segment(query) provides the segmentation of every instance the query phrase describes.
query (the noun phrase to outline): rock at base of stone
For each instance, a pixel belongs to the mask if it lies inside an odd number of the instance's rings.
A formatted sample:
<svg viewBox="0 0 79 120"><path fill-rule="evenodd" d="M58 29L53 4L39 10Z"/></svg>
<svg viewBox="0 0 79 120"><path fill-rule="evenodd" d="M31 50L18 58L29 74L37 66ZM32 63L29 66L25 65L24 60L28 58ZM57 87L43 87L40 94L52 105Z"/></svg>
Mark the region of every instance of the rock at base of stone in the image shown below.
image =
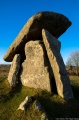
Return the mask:
<svg viewBox="0 0 79 120"><path fill-rule="evenodd" d="M43 113L41 117L41 120L48 120L46 113Z"/></svg>
<svg viewBox="0 0 79 120"><path fill-rule="evenodd" d="M32 98L29 96L27 96L24 101L20 104L18 110L26 110L26 109L32 102Z"/></svg>
<svg viewBox="0 0 79 120"><path fill-rule="evenodd" d="M36 88L38 88L52 92L51 91L51 85L50 80L53 76L53 74L51 70L52 70L50 66L49 59L48 61L47 55L45 51L44 44L43 45L42 40L38 40L34 41L29 41L27 44L26 42L25 49L26 60L22 63L21 70L20 79L23 85L26 86Z"/></svg>
<svg viewBox="0 0 79 120"><path fill-rule="evenodd" d="M66 70L63 60L59 51L60 46L60 42L47 31L48 30L43 29L42 31L43 41L45 45L48 57L52 68L56 83L57 90L58 94L66 100L74 98L70 83L67 71Z"/></svg>
<svg viewBox="0 0 79 120"><path fill-rule="evenodd" d="M42 109L42 107L39 101L36 100L34 104L35 104L35 107L37 111L41 111Z"/></svg>
<svg viewBox="0 0 79 120"><path fill-rule="evenodd" d="M11 65L8 77L8 81L11 87L15 87L18 82L18 75L20 67L20 61L21 57L20 54L16 54L13 59L13 61Z"/></svg>
<svg viewBox="0 0 79 120"><path fill-rule="evenodd" d="M35 109L39 112L41 111L42 112L41 119L42 120L48 120L46 113L43 107L38 100L35 100L34 105L35 105Z"/></svg>

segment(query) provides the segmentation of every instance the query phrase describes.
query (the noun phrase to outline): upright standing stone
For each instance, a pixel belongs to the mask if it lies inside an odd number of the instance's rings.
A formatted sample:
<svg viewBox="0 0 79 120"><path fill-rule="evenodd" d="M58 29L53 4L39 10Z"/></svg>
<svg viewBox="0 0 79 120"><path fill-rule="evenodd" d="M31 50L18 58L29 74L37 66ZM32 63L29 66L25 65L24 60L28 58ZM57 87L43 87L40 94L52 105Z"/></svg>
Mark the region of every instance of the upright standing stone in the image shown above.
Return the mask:
<svg viewBox="0 0 79 120"><path fill-rule="evenodd" d="M51 91L51 86L52 86L50 81L53 76L52 70L50 66L49 62L44 46L43 42L40 40L36 40L38 41L29 41L27 44L26 42L25 49L26 60L22 63L21 67L21 71L20 78L23 85L26 86L35 88L39 88L44 90ZM53 82L52 83L53 85Z"/></svg>
<svg viewBox="0 0 79 120"><path fill-rule="evenodd" d="M8 77L8 80L11 87L15 87L18 81L18 75L20 67L20 61L21 57L20 54L16 54L13 59L13 61L11 65Z"/></svg>
<svg viewBox="0 0 79 120"><path fill-rule="evenodd" d="M65 67L63 60L59 51L60 46L60 42L54 37L46 30L43 29L42 32L43 41L45 45L48 57L53 71L56 83L57 89L58 94L62 97L67 100L73 98L73 93L71 88L69 79L68 74Z"/></svg>

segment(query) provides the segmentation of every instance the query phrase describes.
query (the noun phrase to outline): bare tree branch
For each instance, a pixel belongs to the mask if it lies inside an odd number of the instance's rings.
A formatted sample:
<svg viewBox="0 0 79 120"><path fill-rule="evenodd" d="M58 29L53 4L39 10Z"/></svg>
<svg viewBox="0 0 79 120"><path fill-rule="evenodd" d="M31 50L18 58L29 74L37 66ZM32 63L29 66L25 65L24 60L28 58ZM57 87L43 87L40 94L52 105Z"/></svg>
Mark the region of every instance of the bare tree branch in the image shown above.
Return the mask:
<svg viewBox="0 0 79 120"><path fill-rule="evenodd" d="M72 67L70 66L75 66L76 70L77 71L75 71L78 76L79 70L79 51L74 51L76 52L72 52L66 63L66 66Z"/></svg>

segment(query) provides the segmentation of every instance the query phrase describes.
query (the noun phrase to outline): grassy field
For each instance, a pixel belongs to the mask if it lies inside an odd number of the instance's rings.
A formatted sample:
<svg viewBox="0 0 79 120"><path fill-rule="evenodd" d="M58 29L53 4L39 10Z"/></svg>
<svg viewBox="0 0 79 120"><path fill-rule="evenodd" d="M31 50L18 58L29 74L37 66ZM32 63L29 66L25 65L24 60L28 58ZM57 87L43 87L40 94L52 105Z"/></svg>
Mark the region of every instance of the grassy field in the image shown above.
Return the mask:
<svg viewBox="0 0 79 120"><path fill-rule="evenodd" d="M36 111L34 104L33 104L25 111L17 110L20 104L25 98L27 96L35 96L36 99L40 101L41 104L45 110L49 120L52 120L58 118L79 118L79 76L70 76L70 80L73 91L75 98L76 99L72 100L66 101L57 95L53 93L50 93L46 91L42 91L39 89L35 89L18 85L17 86L15 89L11 89L9 85L7 79L9 67L8 69L8 66L6 70L1 67L0 68L0 120L41 120L41 112Z"/></svg>

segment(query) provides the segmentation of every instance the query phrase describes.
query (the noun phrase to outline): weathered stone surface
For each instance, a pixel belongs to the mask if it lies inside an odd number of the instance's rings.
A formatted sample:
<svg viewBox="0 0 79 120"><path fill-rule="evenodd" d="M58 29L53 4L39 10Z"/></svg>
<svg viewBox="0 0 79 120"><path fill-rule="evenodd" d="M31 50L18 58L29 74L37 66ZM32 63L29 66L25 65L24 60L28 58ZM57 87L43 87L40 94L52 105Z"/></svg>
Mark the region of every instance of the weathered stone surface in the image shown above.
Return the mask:
<svg viewBox="0 0 79 120"><path fill-rule="evenodd" d="M34 105L35 105L35 109L39 112L41 111L42 112L41 119L42 120L48 120L46 113L43 107L39 101L37 100L35 100Z"/></svg>
<svg viewBox="0 0 79 120"><path fill-rule="evenodd" d="M42 107L39 101L36 100L34 104L35 104L35 107L37 111L41 111L42 109Z"/></svg>
<svg viewBox="0 0 79 120"><path fill-rule="evenodd" d="M15 40L10 47L4 57L4 60L8 62L11 62L15 54L17 53L22 55L22 59L25 59L24 50L24 46L26 42L32 39L32 40L41 39L42 35L42 30L43 28L48 30L51 34L57 38L67 30L67 29L71 24L71 23L68 19L68 18L61 14L52 12L40 12L38 13L29 19L28 21L23 28L19 34L16 38Z"/></svg>
<svg viewBox="0 0 79 120"><path fill-rule="evenodd" d="M29 41L25 46L25 51L26 59L22 64L21 69L21 73L20 77L21 81L24 86L30 86L28 87L38 88L45 89L49 91L51 91L51 86L53 83L53 81L51 85L51 81L50 81L53 76L53 74L51 70L52 70L50 66L50 64L48 60L46 52L44 46L45 45L41 43L43 42L39 40L35 41Z"/></svg>
<svg viewBox="0 0 79 120"><path fill-rule="evenodd" d="M49 120L46 114L47 113L43 113L41 117L41 120Z"/></svg>
<svg viewBox="0 0 79 120"><path fill-rule="evenodd" d="M16 54L14 57L13 61L11 65L8 77L8 80L11 87L15 87L18 81L18 75L20 67L20 61L21 57L20 54Z"/></svg>
<svg viewBox="0 0 79 120"><path fill-rule="evenodd" d="M29 96L27 96L24 101L20 104L18 110L20 109L21 110L26 110L26 109L32 102L32 98Z"/></svg>
<svg viewBox="0 0 79 120"><path fill-rule="evenodd" d="M59 51L60 46L60 42L54 37L46 30L43 29L42 31L43 41L45 45L48 57L53 71L56 83L57 89L58 94L62 97L67 100L73 98L73 94L70 84L69 78L64 64L63 60Z"/></svg>

